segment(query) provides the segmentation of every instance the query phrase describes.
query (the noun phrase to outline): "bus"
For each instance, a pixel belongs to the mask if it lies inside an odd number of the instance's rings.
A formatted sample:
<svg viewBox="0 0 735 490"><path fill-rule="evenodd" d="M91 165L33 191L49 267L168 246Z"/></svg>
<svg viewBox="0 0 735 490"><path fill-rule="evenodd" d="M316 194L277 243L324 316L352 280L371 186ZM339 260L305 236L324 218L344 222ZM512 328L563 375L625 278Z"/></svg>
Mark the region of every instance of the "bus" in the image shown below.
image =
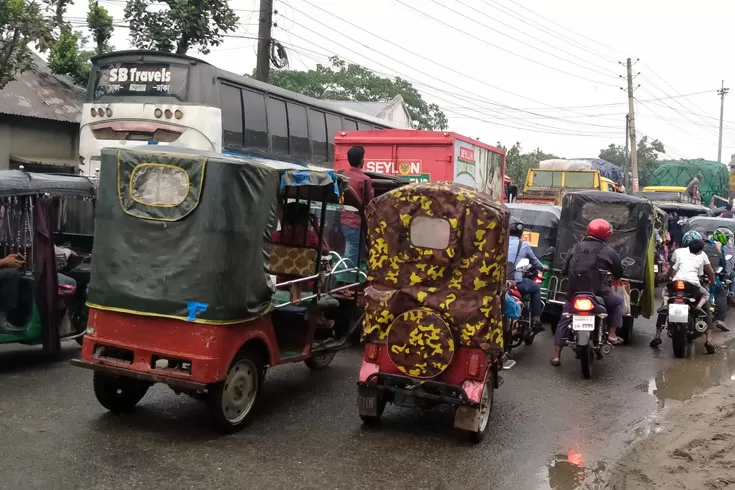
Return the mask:
<svg viewBox="0 0 735 490"><path fill-rule="evenodd" d="M284 159L332 168L334 160L334 137L337 132L345 131L406 128L382 119L340 107L337 103L308 97L220 69L204 61L189 56L158 52L130 50L114 52L94 57L80 126L80 167L83 174L94 177L99 169L102 147L129 147L143 144L176 146L215 152L243 154Z"/></svg>

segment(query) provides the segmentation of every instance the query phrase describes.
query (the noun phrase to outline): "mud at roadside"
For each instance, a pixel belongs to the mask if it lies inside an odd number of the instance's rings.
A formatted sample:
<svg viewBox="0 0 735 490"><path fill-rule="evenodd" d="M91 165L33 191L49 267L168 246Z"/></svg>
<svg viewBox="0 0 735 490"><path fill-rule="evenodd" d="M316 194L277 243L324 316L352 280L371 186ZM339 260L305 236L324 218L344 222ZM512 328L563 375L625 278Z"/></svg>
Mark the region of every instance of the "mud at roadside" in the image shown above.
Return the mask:
<svg viewBox="0 0 735 490"><path fill-rule="evenodd" d="M612 472L610 488L617 490L689 489L694 490L735 490L735 385L731 384L713 388L668 412L662 430L639 442L617 463Z"/></svg>

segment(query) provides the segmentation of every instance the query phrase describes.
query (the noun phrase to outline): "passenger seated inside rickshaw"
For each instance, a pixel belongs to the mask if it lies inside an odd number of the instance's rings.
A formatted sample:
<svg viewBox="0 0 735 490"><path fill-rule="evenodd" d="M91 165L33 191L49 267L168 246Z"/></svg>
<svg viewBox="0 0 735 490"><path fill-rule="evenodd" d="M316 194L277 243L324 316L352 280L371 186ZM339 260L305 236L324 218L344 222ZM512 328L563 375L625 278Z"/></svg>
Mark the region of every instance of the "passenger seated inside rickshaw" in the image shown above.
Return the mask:
<svg viewBox="0 0 735 490"><path fill-rule="evenodd" d="M306 204L298 202L289 202L281 214L281 230L273 231L269 268L271 273L276 275L276 285L315 275L316 264L319 259L319 236L315 229L319 229L318 222ZM315 284L314 279L277 287L281 292L288 291L288 302L298 303L301 299L312 295ZM320 312L316 323L331 328L335 322L324 317L324 309L339 307L339 302L331 296L323 295L316 304ZM282 312L303 315L308 311L307 303L291 305L281 308ZM285 294L277 292L273 299L279 303L285 302ZM321 251L325 256L329 253L329 247L323 239Z"/></svg>

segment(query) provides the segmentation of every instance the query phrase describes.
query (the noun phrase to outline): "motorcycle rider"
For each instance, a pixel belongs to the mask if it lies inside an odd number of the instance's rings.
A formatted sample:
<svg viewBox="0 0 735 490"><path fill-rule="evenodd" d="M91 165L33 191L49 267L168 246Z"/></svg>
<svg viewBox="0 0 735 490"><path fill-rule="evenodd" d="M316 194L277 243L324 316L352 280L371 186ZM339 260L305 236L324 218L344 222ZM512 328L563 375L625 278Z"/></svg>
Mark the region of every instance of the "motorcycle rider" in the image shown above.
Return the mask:
<svg viewBox="0 0 735 490"><path fill-rule="evenodd" d="M709 235L703 228L698 227L694 229L703 237L704 245L703 251L707 256L710 262L712 269L715 273L715 281L710 283L710 297L714 302L715 306L714 315L714 326L723 331L728 331L725 325L724 321L727 311L727 295L724 286L721 282L717 272L720 268L725 269L726 263L721 241L724 236L716 231ZM726 237L723 238L726 242Z"/></svg>
<svg viewBox="0 0 735 490"><path fill-rule="evenodd" d="M623 274L623 267L617 252L606 243L612 235L612 228L609 222L603 219L594 219L588 225L585 238L574 246L567 258L561 274L568 277L567 301L564 306L564 313L573 313L572 297L579 292L589 292L603 298L607 310L609 326L608 341L614 345L620 345L622 341L616 334L617 329L622 326L625 303L623 297L613 292L605 273L611 274L613 278L620 279ZM571 322L568 318L562 317L556 329L554 356L551 360L552 366L559 366L561 352L566 343Z"/></svg>
<svg viewBox="0 0 735 490"><path fill-rule="evenodd" d="M511 217L510 224L510 233L508 249L508 262L509 270L512 266L513 279L519 292L524 296L531 296L531 305L533 326L532 327L534 332L539 332L544 330L541 324L542 303L540 287L531 278L524 278L521 272L515 271L515 267L520 260L524 258L528 259L531 264L538 269L546 271L549 268L541 262L534 254L528 242L521 239L524 231L524 225L522 221L514 217Z"/></svg>
<svg viewBox="0 0 735 490"><path fill-rule="evenodd" d="M682 247L673 252L673 264L669 271L669 280L686 282L699 288L700 296L696 311L701 315L707 317L707 323L711 326L711 316L709 311L703 310L703 306L707 303L710 295L708 290L702 286L699 277L705 273L712 284L715 280L715 276L707 254L703 252L705 243L701 234L697 231L692 230L684 234L682 238ZM651 348L656 348L662 343L661 334L669 310L663 308L659 313L656 325L656 331L654 339L650 343ZM708 328L706 332L705 350L709 354L713 354L715 350L712 340L712 330Z"/></svg>

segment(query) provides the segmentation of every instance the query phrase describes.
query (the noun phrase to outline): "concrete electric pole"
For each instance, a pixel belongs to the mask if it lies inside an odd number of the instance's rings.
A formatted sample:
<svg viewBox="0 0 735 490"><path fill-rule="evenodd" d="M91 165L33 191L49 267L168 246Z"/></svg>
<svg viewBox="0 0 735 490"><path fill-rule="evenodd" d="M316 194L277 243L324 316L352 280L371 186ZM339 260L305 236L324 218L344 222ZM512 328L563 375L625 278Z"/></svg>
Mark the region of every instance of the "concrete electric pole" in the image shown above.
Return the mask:
<svg viewBox="0 0 735 490"><path fill-rule="evenodd" d="M270 52L272 41L272 32L273 0L260 0L259 28L258 35L257 62L256 61L255 79L264 82L268 82L270 69Z"/></svg>
<svg viewBox="0 0 735 490"><path fill-rule="evenodd" d="M635 111L634 106L633 83L632 63L631 58L628 58L626 62L627 72L627 87L629 111L629 118L628 122L630 149L630 161L632 176L632 192L639 192L639 179L637 155L637 143L635 125Z"/></svg>
<svg viewBox="0 0 735 490"><path fill-rule="evenodd" d="M724 79L722 82L721 89L717 92L721 99L720 115L719 128L719 137L718 144L717 161L722 163L721 155L722 149L723 124L724 110L724 105L725 95L729 92L729 88L724 88Z"/></svg>

